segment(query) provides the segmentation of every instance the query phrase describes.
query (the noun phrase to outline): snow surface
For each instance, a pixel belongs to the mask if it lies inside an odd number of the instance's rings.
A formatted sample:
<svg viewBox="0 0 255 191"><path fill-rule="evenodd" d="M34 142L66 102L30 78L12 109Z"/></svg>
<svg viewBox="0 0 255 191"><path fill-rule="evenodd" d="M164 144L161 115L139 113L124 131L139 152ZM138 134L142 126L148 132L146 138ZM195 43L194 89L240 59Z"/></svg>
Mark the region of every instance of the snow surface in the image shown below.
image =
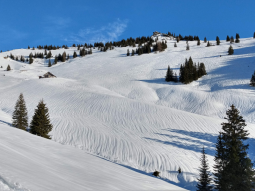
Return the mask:
<svg viewBox="0 0 255 191"><path fill-rule="evenodd" d="M221 45L208 47L202 41L200 46L196 46L196 41L189 42L190 50L186 52L186 42L182 41L174 48L174 41L164 37L168 42L168 47L165 52L126 57L127 48L132 51L132 47L119 48L102 53L93 48L93 54L80 58L71 59L64 63L59 63L48 69L47 62L37 58L31 65L2 58L8 54L28 56L32 52L41 52L45 50L33 50L21 49L0 53L0 63L3 67L0 71L0 103L1 113L0 120L4 123L11 123L11 117L15 103L20 93L24 93L30 121L39 100L43 98L49 109L50 115L54 128L51 133L53 141L78 148L76 152L87 157L86 152L136 171L149 175L156 169L161 172L162 186L167 182L170 187L176 185L189 190L195 190L201 148L205 146L210 165L212 166L216 139L229 106L233 104L237 107L248 124L250 149L249 154L251 159L255 161L255 118L254 105L255 101L254 88L249 86L249 81L254 71L255 55L255 40L251 38L243 39L237 44L232 44L235 52L230 57L227 53L230 43L222 40ZM168 65L178 73L180 65L191 56L194 62L204 62L208 75L188 85L164 82L164 78ZM56 75L57 79L38 79L38 75L42 75L48 71ZM53 55L65 52L72 55L76 48L69 48L52 51ZM4 71L9 63L13 70L9 72ZM176 171L179 167L184 171L180 176ZM28 181L30 186L37 186ZM63 145L63 149L71 148ZM209 42L216 44L214 40ZM47 140L51 144L56 144ZM24 177L19 177L20 181ZM6 171L10 172L7 167Z"/></svg>

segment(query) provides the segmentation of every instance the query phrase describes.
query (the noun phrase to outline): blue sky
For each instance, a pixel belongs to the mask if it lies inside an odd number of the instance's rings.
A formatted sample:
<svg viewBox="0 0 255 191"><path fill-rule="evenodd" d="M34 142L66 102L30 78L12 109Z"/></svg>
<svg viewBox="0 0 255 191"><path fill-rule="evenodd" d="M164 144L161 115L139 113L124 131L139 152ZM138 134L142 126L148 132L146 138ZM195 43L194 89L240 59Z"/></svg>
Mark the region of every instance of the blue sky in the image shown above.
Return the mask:
<svg viewBox="0 0 255 191"><path fill-rule="evenodd" d="M85 42L90 43L97 41L112 41L130 37L147 36L151 35L153 31L168 32L168 31L184 35L197 35L202 39L205 37L215 40L216 36L225 39L227 35L234 36L237 32L242 37L251 37L255 31L255 10L255 0L242 0L244 1L230 0L158 0L131 0L127 1L115 0L92 0L88 1L82 0L69 1L65 0L45 0L41 1L35 0L14 0L8 1L4 0L0 0L0 50L4 51L19 48L27 48L28 45L33 46L49 44L56 45L70 45L74 43L84 44Z"/></svg>

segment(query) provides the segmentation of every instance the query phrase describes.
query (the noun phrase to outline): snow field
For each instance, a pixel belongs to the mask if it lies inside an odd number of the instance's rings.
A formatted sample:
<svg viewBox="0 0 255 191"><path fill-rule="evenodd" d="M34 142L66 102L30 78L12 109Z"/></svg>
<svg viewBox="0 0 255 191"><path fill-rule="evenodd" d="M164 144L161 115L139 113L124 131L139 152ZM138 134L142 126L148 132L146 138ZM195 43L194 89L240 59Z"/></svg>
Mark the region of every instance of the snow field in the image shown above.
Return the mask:
<svg viewBox="0 0 255 191"><path fill-rule="evenodd" d="M186 41L177 43L178 47L174 48L174 41L168 39L168 48L162 53L154 53L131 57L126 57L127 48L119 48L106 52L100 52L93 49L93 54L81 58L71 59L64 63L59 63L47 69L47 61L36 60L32 65L25 64L2 58L10 53L0 53L0 63L3 67L0 72L1 101L0 106L3 114L10 117L19 94L24 93L30 119L39 100L43 98L49 108L51 118L54 128L51 133L53 140L65 145L70 145L118 164L150 174L156 169L161 172L162 179L187 189L195 190L201 148L205 146L210 165L213 166L214 144L227 110L232 103L239 109L241 114L248 123L248 127L250 134L250 158L254 160L254 108L255 99L254 88L249 86L249 81L254 71L255 39L247 38L236 44L232 44L235 52L232 56L227 55L227 51L230 44L222 40L220 46L205 47L206 43L201 42L200 46L196 46L196 41L189 42L190 50L186 52ZM198 80L187 85L171 83L165 83L164 78L168 64L178 75L180 66L191 56L194 62L204 62L208 74ZM37 79L41 75L48 71L56 75L58 79ZM13 55L28 55L33 50L12 50ZM66 52L72 56L74 48L52 51L53 55ZM9 63L14 70L9 72L3 71ZM177 173L178 166L182 168L183 172L181 176ZM43 50L36 50L32 52L43 52ZM10 122L10 118L2 121Z"/></svg>

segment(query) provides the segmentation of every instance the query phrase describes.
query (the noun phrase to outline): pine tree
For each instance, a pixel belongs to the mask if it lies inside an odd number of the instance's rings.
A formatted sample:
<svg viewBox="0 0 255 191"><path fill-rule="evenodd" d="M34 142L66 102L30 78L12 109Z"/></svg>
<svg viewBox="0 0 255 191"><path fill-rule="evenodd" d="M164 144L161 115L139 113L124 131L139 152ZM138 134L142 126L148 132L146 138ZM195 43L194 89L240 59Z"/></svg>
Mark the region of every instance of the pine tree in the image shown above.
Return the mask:
<svg viewBox="0 0 255 191"><path fill-rule="evenodd" d="M209 41L207 43L207 47L211 47L209 46L211 45Z"/></svg>
<svg viewBox="0 0 255 191"><path fill-rule="evenodd" d="M207 41L206 36L204 39L204 43L208 42Z"/></svg>
<svg viewBox="0 0 255 191"><path fill-rule="evenodd" d="M223 144L223 136L221 131L217 139L216 146L216 150L215 159L214 157L215 165L213 166L215 173L214 172L215 179L214 177L215 188L220 191L227 190L226 186L225 181L223 178L225 177L223 170L224 169L226 165L226 161L225 150Z"/></svg>
<svg viewBox="0 0 255 191"><path fill-rule="evenodd" d="M234 42L234 38L235 37L231 36L230 41L230 43L233 43Z"/></svg>
<svg viewBox="0 0 255 191"><path fill-rule="evenodd" d="M127 51L127 56L130 56L130 53L128 48Z"/></svg>
<svg viewBox="0 0 255 191"><path fill-rule="evenodd" d="M255 70L254 73L251 78L250 83L250 85L254 87L255 85Z"/></svg>
<svg viewBox="0 0 255 191"><path fill-rule="evenodd" d="M134 56L135 52L132 48L132 52L131 56Z"/></svg>
<svg viewBox="0 0 255 191"><path fill-rule="evenodd" d="M78 57L77 56L77 54L74 50L73 57L74 58Z"/></svg>
<svg viewBox="0 0 255 191"><path fill-rule="evenodd" d="M166 83L167 82L173 81L173 73L172 68L171 70L169 64L168 67L165 78Z"/></svg>
<svg viewBox="0 0 255 191"><path fill-rule="evenodd" d="M198 46L200 46L200 40L198 38L197 45Z"/></svg>
<svg viewBox="0 0 255 191"><path fill-rule="evenodd" d="M253 37L254 39L255 37L255 31Z"/></svg>
<svg viewBox="0 0 255 191"><path fill-rule="evenodd" d="M226 42L230 41L230 38L227 34L226 41Z"/></svg>
<svg viewBox="0 0 255 191"><path fill-rule="evenodd" d="M236 38L235 43L239 43L240 42L239 37L240 39L240 36L237 32L236 34Z"/></svg>
<svg viewBox="0 0 255 191"><path fill-rule="evenodd" d="M186 50L190 50L189 44L187 42Z"/></svg>
<svg viewBox="0 0 255 191"><path fill-rule="evenodd" d="M227 119L227 123L222 123L222 134L221 138L222 150L222 156L220 159L223 163L219 169L215 168L216 175L216 180L215 182L217 186L223 188L222 190L241 191L250 191L254 188L255 176L255 172L252 168L253 164L249 158L247 152L249 148L249 144L244 144L244 141L248 139L248 135L249 135L248 131L244 129L246 125L244 120L240 113L235 107L234 105L231 105L231 108L226 112L227 116L225 119ZM218 152L215 153L218 154Z"/></svg>
<svg viewBox="0 0 255 191"><path fill-rule="evenodd" d="M219 45L220 45L220 40L218 36L216 38L216 44Z"/></svg>
<svg viewBox="0 0 255 191"><path fill-rule="evenodd" d="M63 52L62 57L62 62L65 62L66 60L66 52Z"/></svg>
<svg viewBox="0 0 255 191"><path fill-rule="evenodd" d="M11 69L10 65L8 65L6 70L8 71L12 70Z"/></svg>
<svg viewBox="0 0 255 191"><path fill-rule="evenodd" d="M33 58L32 52L29 56L29 64L32 64L33 63L33 59L32 56Z"/></svg>
<svg viewBox="0 0 255 191"><path fill-rule="evenodd" d="M12 126L23 130L26 130L28 126L28 121L27 110L24 98L22 93L20 94L15 106L15 109L12 116Z"/></svg>
<svg viewBox="0 0 255 191"><path fill-rule="evenodd" d="M206 154L205 151L204 146L202 150L202 155L200 160L201 162L201 166L199 168L199 173L200 171L197 185L197 191L211 191L213 187L210 184L212 180L211 175L209 171L209 168L208 161L205 154Z"/></svg>
<svg viewBox="0 0 255 191"><path fill-rule="evenodd" d="M54 64L57 64L58 60L58 56L56 55L54 60Z"/></svg>
<svg viewBox="0 0 255 191"><path fill-rule="evenodd" d="M52 66L51 61L49 58L48 67L51 67Z"/></svg>
<svg viewBox="0 0 255 191"><path fill-rule="evenodd" d="M233 55L234 54L234 50L232 46L230 44L229 50L228 48L228 53L229 55Z"/></svg>
<svg viewBox="0 0 255 191"><path fill-rule="evenodd" d="M177 43L179 43L180 39L179 35L176 40L177 40Z"/></svg>
<svg viewBox="0 0 255 191"><path fill-rule="evenodd" d="M53 127L50 121L48 110L48 109L42 99L38 104L36 109L32 120L30 124L30 131L31 133L45 138L50 139L50 137L48 134L52 129Z"/></svg>

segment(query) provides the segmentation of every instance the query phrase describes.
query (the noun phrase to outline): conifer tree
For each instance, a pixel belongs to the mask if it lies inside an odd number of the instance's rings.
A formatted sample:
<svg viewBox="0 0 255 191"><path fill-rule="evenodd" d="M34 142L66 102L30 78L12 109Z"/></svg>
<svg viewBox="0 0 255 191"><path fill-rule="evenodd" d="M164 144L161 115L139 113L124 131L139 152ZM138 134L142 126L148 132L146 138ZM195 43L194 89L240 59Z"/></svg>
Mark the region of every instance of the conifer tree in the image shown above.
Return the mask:
<svg viewBox="0 0 255 191"><path fill-rule="evenodd" d="M230 41L230 43L233 43L234 42L234 38L235 37L231 36Z"/></svg>
<svg viewBox="0 0 255 191"><path fill-rule="evenodd" d="M255 31L253 37L254 39L255 37Z"/></svg>
<svg viewBox="0 0 255 191"><path fill-rule="evenodd" d="M200 46L200 39L198 39L197 44L197 46Z"/></svg>
<svg viewBox="0 0 255 191"><path fill-rule="evenodd" d="M207 41L206 36L204 39L204 43L208 42Z"/></svg>
<svg viewBox="0 0 255 191"><path fill-rule="evenodd" d="M52 129L53 127L50 121L48 110L48 109L42 99L38 104L36 109L32 120L30 124L30 131L31 133L45 138L50 139L50 137L48 134Z"/></svg>
<svg viewBox="0 0 255 191"><path fill-rule="evenodd" d="M132 48L132 52L131 56L134 56L135 52Z"/></svg>
<svg viewBox="0 0 255 191"><path fill-rule="evenodd" d="M217 139L216 146L216 150L215 159L214 157L215 165L213 166L215 173L214 172L215 179L214 177L215 188L220 191L227 190L225 183L225 181L223 178L226 176L224 175L223 174L223 169L224 169L226 165L226 161L225 150L223 144L223 136L221 131Z"/></svg>
<svg viewBox="0 0 255 191"><path fill-rule="evenodd" d="M220 159L223 165L219 165L220 167L216 166L215 170L216 178L215 182L217 187L219 187L223 190L240 191L251 191L254 187L255 177L255 173L253 168L252 170L253 164L248 156L248 152L249 146L248 144L244 144L244 141L248 139L248 135L249 135L248 131L244 129L246 125L244 120L240 113L235 107L234 105L231 105L231 108L226 112L227 116L225 119L227 119L227 123L222 123L222 133L219 135L222 137L217 139L221 139L221 143L222 147L221 152L223 152ZM218 147L217 150L216 154L218 154ZM216 163L217 165L220 163Z"/></svg>
<svg viewBox="0 0 255 191"><path fill-rule="evenodd" d="M173 81L173 73L172 68L171 70L169 64L168 67L165 78L166 83L167 82Z"/></svg>
<svg viewBox="0 0 255 191"><path fill-rule="evenodd" d="M236 34L236 38L235 43L239 43L240 42L239 37L240 39L240 36L237 32Z"/></svg>
<svg viewBox="0 0 255 191"><path fill-rule="evenodd" d="M226 41L226 42L230 41L230 38L227 34Z"/></svg>
<svg viewBox="0 0 255 191"><path fill-rule="evenodd" d="M179 35L176 40L177 40L177 43L179 43L180 39Z"/></svg>
<svg viewBox="0 0 255 191"><path fill-rule="evenodd" d="M234 50L232 46L230 45L229 49L228 50L228 54L231 55L234 53Z"/></svg>
<svg viewBox="0 0 255 191"><path fill-rule="evenodd" d="M207 47L211 47L209 46L211 45L209 41L207 43Z"/></svg>
<svg viewBox="0 0 255 191"><path fill-rule="evenodd" d="M62 62L65 62L66 60L66 52L63 52L62 57Z"/></svg>
<svg viewBox="0 0 255 191"><path fill-rule="evenodd" d="M29 56L29 64L32 64L33 63L33 59L32 56L33 58L32 52Z"/></svg>
<svg viewBox="0 0 255 191"><path fill-rule="evenodd" d="M12 70L11 69L10 65L8 65L6 70L8 71Z"/></svg>
<svg viewBox="0 0 255 191"><path fill-rule="evenodd" d="M255 85L255 70L254 73L251 78L250 83L250 85L254 87Z"/></svg>
<svg viewBox="0 0 255 191"><path fill-rule="evenodd" d="M205 154L206 154L205 151L204 146L202 150L202 155L200 160L201 162L201 166L199 168L199 176L197 186L197 191L211 191L213 187L210 184L212 180L211 175L209 171L209 168L208 161Z"/></svg>
<svg viewBox="0 0 255 191"><path fill-rule="evenodd" d="M127 56L130 56L130 53L128 48L127 51Z"/></svg>
<svg viewBox="0 0 255 191"><path fill-rule="evenodd" d="M189 44L187 42L186 50L190 50Z"/></svg>
<svg viewBox="0 0 255 191"><path fill-rule="evenodd" d="M54 64L57 64L58 60L58 56L56 55L54 60Z"/></svg>
<svg viewBox="0 0 255 191"><path fill-rule="evenodd" d="M51 67L52 66L51 61L49 58L48 67Z"/></svg>
<svg viewBox="0 0 255 191"><path fill-rule="evenodd" d="M22 93L20 94L15 106L15 109L12 116L12 126L23 130L26 130L28 126L28 121L27 110L24 98Z"/></svg>
<svg viewBox="0 0 255 191"><path fill-rule="evenodd" d="M73 57L74 58L78 57L77 56L77 54L74 50Z"/></svg>
<svg viewBox="0 0 255 191"><path fill-rule="evenodd" d="M216 38L216 44L219 45L220 45L220 40L218 36Z"/></svg>

